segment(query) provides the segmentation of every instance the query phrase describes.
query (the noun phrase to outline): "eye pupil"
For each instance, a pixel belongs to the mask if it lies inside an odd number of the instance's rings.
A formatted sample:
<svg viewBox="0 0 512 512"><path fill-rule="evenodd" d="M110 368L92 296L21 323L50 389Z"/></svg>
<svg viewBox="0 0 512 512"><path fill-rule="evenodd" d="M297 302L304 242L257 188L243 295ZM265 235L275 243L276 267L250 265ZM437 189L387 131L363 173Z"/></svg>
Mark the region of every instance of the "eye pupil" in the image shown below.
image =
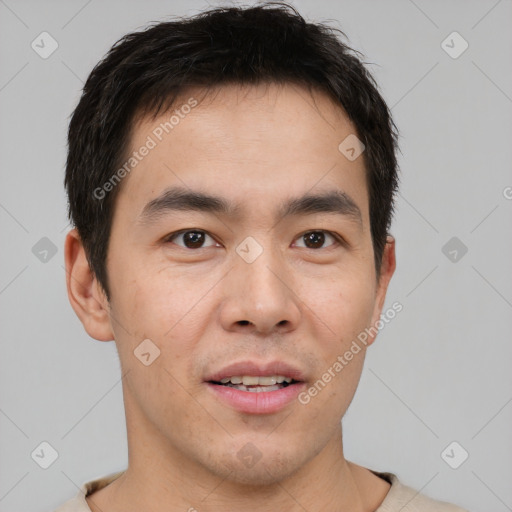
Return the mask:
<svg viewBox="0 0 512 512"><path fill-rule="evenodd" d="M206 233L201 231L188 230L181 233L182 240L185 247L191 249L196 249L200 248L204 245ZM317 231L311 231L301 236L302 237L307 248L312 249L321 249L325 242L325 232L321 230Z"/></svg>
<svg viewBox="0 0 512 512"><path fill-rule="evenodd" d="M304 235L304 238L306 246L310 248L318 248L322 246L324 244L325 240L325 235L323 232L319 231L314 231ZM308 244L312 242L312 247Z"/></svg>
<svg viewBox="0 0 512 512"><path fill-rule="evenodd" d="M204 233L196 231L189 231L184 234L184 241L186 246L190 248L196 248L201 247L201 246L204 242Z"/></svg>

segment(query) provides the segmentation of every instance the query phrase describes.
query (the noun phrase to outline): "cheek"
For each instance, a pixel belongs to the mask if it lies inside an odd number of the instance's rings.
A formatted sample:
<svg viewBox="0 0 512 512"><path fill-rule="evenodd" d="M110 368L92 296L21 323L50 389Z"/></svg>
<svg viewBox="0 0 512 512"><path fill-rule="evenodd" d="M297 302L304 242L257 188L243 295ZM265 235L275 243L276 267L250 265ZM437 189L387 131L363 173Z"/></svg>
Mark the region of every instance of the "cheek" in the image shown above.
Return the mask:
<svg viewBox="0 0 512 512"><path fill-rule="evenodd" d="M350 345L351 341L370 324L375 302L375 290L365 279L358 279L354 273L350 276L346 276L334 281L323 283L317 281L315 288L310 288L305 304L310 308L310 313L316 325L323 324L329 334L329 338L336 340L335 344L328 342L329 352L342 350L345 345Z"/></svg>
<svg viewBox="0 0 512 512"><path fill-rule="evenodd" d="M166 268L162 271L145 269L128 270L123 273L119 273L117 280L119 285L112 295L117 297L115 305L115 313L126 322L133 337L149 337L159 343L165 343L177 333L184 330L184 326L190 327L191 320L195 317L197 311L204 307L206 301L200 299L206 294L208 287L206 282L192 279L183 272L170 274ZM122 277L124 275L137 275L130 280Z"/></svg>
<svg viewBox="0 0 512 512"><path fill-rule="evenodd" d="M198 292L186 288L178 278L176 285L171 285L168 279L161 278L161 274L155 273L153 277L149 275L140 275L130 281L122 279L122 275L118 275L118 287L112 295L117 298L112 309L112 317L123 318L123 326L115 329L116 343L123 371L126 375L126 382L138 407L144 409L144 414L157 423L159 417L174 418L178 409L182 416L187 409L186 402L190 399L187 380L187 363L194 349L199 327L194 320L201 309L197 303Z"/></svg>
<svg viewBox="0 0 512 512"><path fill-rule="evenodd" d="M329 414L334 418L343 414L348 407L354 395L360 378L367 347L358 340L358 336L370 325L375 301L374 290L366 281L348 277L324 286L317 286L316 291L309 296L308 301L314 311L310 313L312 320L322 331L323 335L317 331L315 353L320 365L317 367L315 378L304 399L316 412L312 416Z"/></svg>
<svg viewBox="0 0 512 512"><path fill-rule="evenodd" d="M130 281L122 279L122 274L117 278L120 285L113 295L117 298L113 311L113 315L122 319L126 329L120 328L115 329L116 343L124 370L133 369L132 380L141 378L143 387L148 387L169 389L169 385L176 385L175 380L180 383L188 383L195 369L190 367L200 342L205 336L205 332L215 313L214 294L210 293L211 283L206 279L199 279L182 272L151 272L149 270ZM140 345L147 338L157 347L158 357L153 364L159 368L159 372L144 372L139 360L135 356ZM121 284L130 282L129 286ZM146 380L151 379L151 383Z"/></svg>
<svg viewBox="0 0 512 512"><path fill-rule="evenodd" d="M360 379L366 351L362 350L349 361L339 362L338 355L343 359L344 349L334 353L328 358L328 362L320 371L316 377L299 397L300 406L304 411L304 422L310 421L314 424L321 420L324 427L336 428L346 412L355 394ZM329 435L328 429L323 428L324 434Z"/></svg>

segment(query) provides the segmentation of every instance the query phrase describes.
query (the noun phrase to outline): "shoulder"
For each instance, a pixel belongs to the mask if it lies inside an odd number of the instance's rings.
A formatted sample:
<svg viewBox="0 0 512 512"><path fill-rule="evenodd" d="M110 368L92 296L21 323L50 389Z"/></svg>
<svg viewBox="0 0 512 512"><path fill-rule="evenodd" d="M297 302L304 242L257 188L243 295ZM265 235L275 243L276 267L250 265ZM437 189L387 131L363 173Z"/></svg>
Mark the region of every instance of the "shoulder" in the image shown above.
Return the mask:
<svg viewBox="0 0 512 512"><path fill-rule="evenodd" d="M435 500L401 483L395 474L389 473L385 473L372 471L377 475L391 483L390 489L386 497L376 512L468 512L468 511L450 503Z"/></svg>
<svg viewBox="0 0 512 512"><path fill-rule="evenodd" d="M54 512L91 512L89 508L85 499L77 496L67 501L54 510Z"/></svg>
<svg viewBox="0 0 512 512"><path fill-rule="evenodd" d="M53 511L55 512L92 512L85 498L97 491L105 487L124 473L124 470L86 482L81 485L77 494L75 497L65 502Z"/></svg>

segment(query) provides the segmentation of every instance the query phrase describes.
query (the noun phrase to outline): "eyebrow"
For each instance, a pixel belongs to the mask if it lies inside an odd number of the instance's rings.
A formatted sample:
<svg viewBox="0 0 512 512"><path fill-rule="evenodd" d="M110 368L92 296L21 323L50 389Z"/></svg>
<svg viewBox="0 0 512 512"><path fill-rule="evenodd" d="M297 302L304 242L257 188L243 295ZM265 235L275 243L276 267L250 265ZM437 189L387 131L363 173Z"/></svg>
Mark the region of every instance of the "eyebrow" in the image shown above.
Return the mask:
<svg viewBox="0 0 512 512"><path fill-rule="evenodd" d="M157 197L146 204L138 218L137 222L144 225L149 225L170 212L175 211L194 211L215 214L220 214L230 217L239 217L242 210L240 205L231 203L224 198L179 187L173 187L165 190ZM276 219L281 220L286 217L302 215L309 215L319 213L330 213L344 216L356 222L362 226L362 216L361 211L353 199L347 193L337 190L333 190L322 193L314 194L306 194L299 197L286 200L276 212Z"/></svg>

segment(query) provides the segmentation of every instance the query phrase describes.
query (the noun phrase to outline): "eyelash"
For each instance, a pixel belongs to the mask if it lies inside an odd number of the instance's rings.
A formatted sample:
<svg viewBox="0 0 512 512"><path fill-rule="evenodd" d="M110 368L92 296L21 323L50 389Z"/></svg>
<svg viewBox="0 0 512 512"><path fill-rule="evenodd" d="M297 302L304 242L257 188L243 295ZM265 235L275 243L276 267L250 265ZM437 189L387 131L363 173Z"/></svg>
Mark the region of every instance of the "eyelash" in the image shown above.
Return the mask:
<svg viewBox="0 0 512 512"><path fill-rule="evenodd" d="M317 229L306 231L299 235L295 240L299 239L310 233L324 233L332 237L336 242L326 247L322 247L318 249L314 249L306 247L300 247L304 249L308 249L313 251L317 251L321 249L329 249L329 248L337 245L340 246L346 246L346 243L342 237L336 233L327 230ZM172 233L165 237L164 242L167 243L172 243L173 239L179 236L190 232L197 233L203 233L215 240L213 236L206 231L199 229L192 229L188 229L182 230ZM196 251L202 249L206 249L209 247L200 247L195 249L175 244L184 249L192 251Z"/></svg>

